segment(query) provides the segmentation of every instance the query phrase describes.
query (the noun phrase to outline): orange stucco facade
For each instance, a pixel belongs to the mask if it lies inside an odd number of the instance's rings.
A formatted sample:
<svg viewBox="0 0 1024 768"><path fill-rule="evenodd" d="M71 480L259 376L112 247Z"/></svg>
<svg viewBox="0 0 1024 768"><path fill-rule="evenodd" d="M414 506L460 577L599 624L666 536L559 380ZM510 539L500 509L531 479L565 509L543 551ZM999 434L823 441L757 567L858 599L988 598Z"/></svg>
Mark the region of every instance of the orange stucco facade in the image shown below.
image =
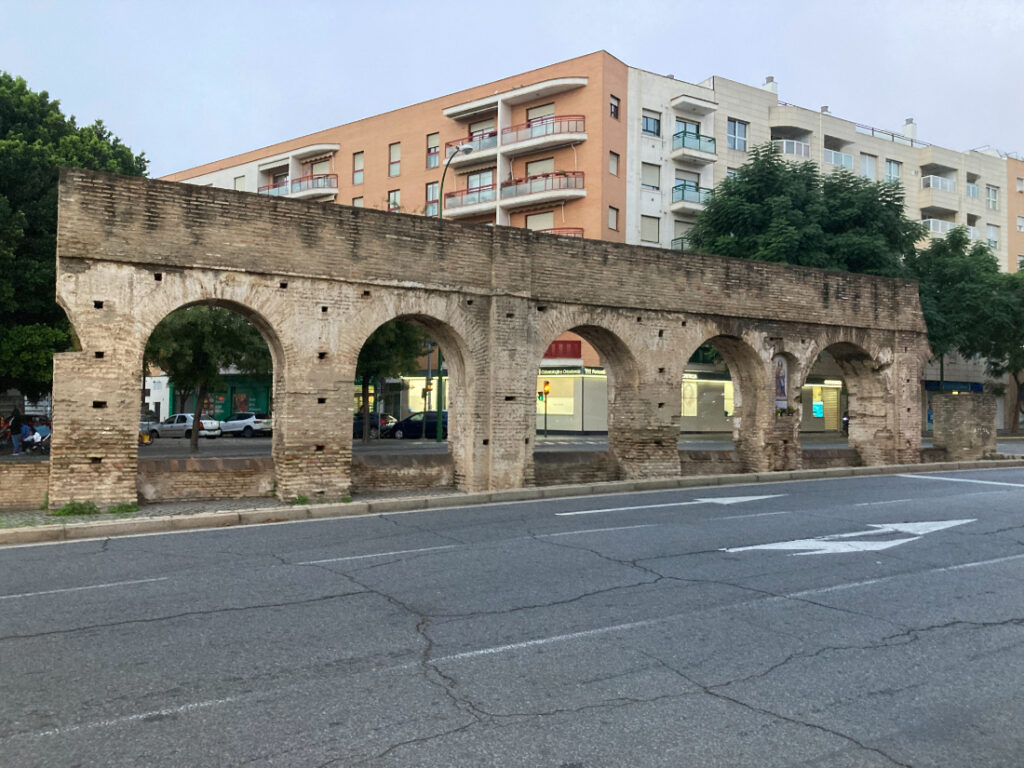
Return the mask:
<svg viewBox="0 0 1024 768"><path fill-rule="evenodd" d="M1008 259L1010 272L1021 271L1024 266L1024 161L1013 157L1007 157L1008 177L1007 181L1008 229Z"/></svg>

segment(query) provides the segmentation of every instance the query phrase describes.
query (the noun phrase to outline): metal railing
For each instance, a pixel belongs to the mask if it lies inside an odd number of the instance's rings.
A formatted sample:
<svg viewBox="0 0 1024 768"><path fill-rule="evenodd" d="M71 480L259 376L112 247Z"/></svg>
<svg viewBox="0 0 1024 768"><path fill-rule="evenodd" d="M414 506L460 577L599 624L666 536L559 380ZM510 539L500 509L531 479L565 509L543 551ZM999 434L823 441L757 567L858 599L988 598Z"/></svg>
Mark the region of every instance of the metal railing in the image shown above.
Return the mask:
<svg viewBox="0 0 1024 768"><path fill-rule="evenodd" d="M675 250L684 251L688 249L687 238L684 236L678 236L680 237L673 238L671 242L670 249Z"/></svg>
<svg viewBox="0 0 1024 768"><path fill-rule="evenodd" d="M700 187L690 183L682 183L674 186L672 192L672 203L677 203L681 202L690 203L694 203L703 205L710 201L713 194L713 189Z"/></svg>
<svg viewBox="0 0 1024 768"><path fill-rule="evenodd" d="M284 196L289 194L290 188L289 179L285 179L271 184L258 187L258 194L261 194L271 196Z"/></svg>
<svg viewBox="0 0 1024 768"><path fill-rule="evenodd" d="M922 189L936 189L949 192L956 192L956 182L947 178L934 175L922 176Z"/></svg>
<svg viewBox="0 0 1024 768"><path fill-rule="evenodd" d="M563 115L540 118L521 124L502 129L501 136L502 145L512 144L546 136L573 133L585 133L585 117L581 115Z"/></svg>
<svg viewBox="0 0 1024 768"><path fill-rule="evenodd" d="M291 192L296 193L312 189L338 189L338 178L337 174L314 174L305 176L292 180L291 185Z"/></svg>
<svg viewBox="0 0 1024 768"><path fill-rule="evenodd" d="M688 149L700 151L712 154L716 154L716 141L714 137L688 131L681 131L674 134L672 147L673 151L681 149Z"/></svg>
<svg viewBox="0 0 1024 768"><path fill-rule="evenodd" d="M580 227L557 227L555 228L550 228L534 230L538 232L564 236L582 238L584 235L584 228Z"/></svg>
<svg viewBox="0 0 1024 768"><path fill-rule="evenodd" d="M810 154L810 147L809 143L795 140L784 140L781 139L772 141L773 146L782 154L800 156L809 158Z"/></svg>
<svg viewBox="0 0 1024 768"><path fill-rule="evenodd" d="M481 203L494 202L497 197L497 190L496 186L492 184L478 187L474 187L448 193L445 193L445 209L447 210Z"/></svg>
<svg viewBox="0 0 1024 768"><path fill-rule="evenodd" d="M829 149L824 149L824 161L825 163L841 167L851 170L853 169L853 155Z"/></svg>
<svg viewBox="0 0 1024 768"><path fill-rule="evenodd" d="M530 177L503 182L501 186L501 195L503 199L542 192L584 189L584 171L555 171L548 173L535 175Z"/></svg>
<svg viewBox="0 0 1024 768"><path fill-rule="evenodd" d="M464 138L446 142L445 147L446 158L450 158L460 147L468 145L472 147L472 151L479 151L496 147L498 142L497 131L493 130L476 133Z"/></svg>
<svg viewBox="0 0 1024 768"><path fill-rule="evenodd" d="M949 232L956 226L954 222L930 218L928 219L922 219L922 223L930 234L941 234L945 235Z"/></svg>

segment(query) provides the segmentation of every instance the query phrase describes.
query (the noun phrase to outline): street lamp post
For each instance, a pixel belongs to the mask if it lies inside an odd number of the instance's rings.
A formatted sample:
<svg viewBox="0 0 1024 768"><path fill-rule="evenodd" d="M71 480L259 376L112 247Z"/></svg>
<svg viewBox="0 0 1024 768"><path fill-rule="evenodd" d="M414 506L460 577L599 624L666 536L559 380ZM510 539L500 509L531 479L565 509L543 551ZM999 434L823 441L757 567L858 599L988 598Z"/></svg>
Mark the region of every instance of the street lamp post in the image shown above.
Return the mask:
<svg viewBox="0 0 1024 768"><path fill-rule="evenodd" d="M473 145L469 143L465 143L458 146L455 150L449 157L444 167L439 187L438 213L438 217L443 217L443 213L444 197L443 198L444 183L447 172L454 158L459 154L468 154L473 151Z"/></svg>

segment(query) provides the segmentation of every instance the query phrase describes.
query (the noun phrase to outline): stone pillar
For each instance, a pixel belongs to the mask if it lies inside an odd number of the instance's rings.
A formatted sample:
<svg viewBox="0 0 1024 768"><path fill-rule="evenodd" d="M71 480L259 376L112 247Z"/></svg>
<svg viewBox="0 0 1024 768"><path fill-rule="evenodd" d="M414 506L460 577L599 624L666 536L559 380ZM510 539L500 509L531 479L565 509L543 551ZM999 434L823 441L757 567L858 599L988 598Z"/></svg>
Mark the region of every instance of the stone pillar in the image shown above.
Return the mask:
<svg viewBox="0 0 1024 768"><path fill-rule="evenodd" d="M608 443L609 456L617 465L623 477L640 479L645 478L678 476L681 471L678 443L679 433L680 391L681 371L673 366L658 365L657 359L638 371L631 377L619 371L619 378L633 379L626 382L609 379Z"/></svg>
<svg viewBox="0 0 1024 768"><path fill-rule="evenodd" d="M768 460L768 469L772 471L794 470L802 468L802 447L799 436L801 421L801 415L798 410L791 413L777 411L774 424L768 435L766 449Z"/></svg>
<svg viewBox="0 0 1024 768"><path fill-rule="evenodd" d="M933 420L933 444L935 448L944 449L949 460L958 461L978 460L996 453L996 400L992 394L968 393L956 395L942 393L935 395L932 400Z"/></svg>

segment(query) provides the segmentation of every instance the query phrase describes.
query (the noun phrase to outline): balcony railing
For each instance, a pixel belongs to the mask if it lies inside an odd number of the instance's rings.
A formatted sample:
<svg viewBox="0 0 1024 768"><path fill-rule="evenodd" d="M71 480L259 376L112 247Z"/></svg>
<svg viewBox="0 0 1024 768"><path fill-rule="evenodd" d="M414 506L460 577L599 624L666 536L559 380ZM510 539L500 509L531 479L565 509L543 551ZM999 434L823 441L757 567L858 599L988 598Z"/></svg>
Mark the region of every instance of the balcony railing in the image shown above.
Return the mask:
<svg viewBox="0 0 1024 768"><path fill-rule="evenodd" d="M474 152L497 147L497 131L492 130L477 133L464 138L446 142L445 147L446 153L446 157L450 157L461 147L467 145L471 146Z"/></svg>
<svg viewBox="0 0 1024 768"><path fill-rule="evenodd" d="M268 185L260 186L257 193L270 196L285 196L289 194L290 188L289 179L285 179Z"/></svg>
<svg viewBox="0 0 1024 768"><path fill-rule="evenodd" d="M681 131L673 134L673 143L672 147L673 151L681 149L688 149L700 151L712 154L716 154L716 140L712 137L688 131Z"/></svg>
<svg viewBox="0 0 1024 768"><path fill-rule="evenodd" d="M322 189L332 189L336 190L338 187L338 178L337 174L315 174L300 177L291 181L291 192L296 193L309 190Z"/></svg>
<svg viewBox="0 0 1024 768"><path fill-rule="evenodd" d="M703 205L710 201L713 194L713 190L709 188L705 188L697 186L691 183L682 183L674 186L672 193L672 203L693 203Z"/></svg>
<svg viewBox="0 0 1024 768"><path fill-rule="evenodd" d="M683 251L687 250L688 246L687 240L686 236L680 236L672 239L670 247L673 250Z"/></svg>
<svg viewBox="0 0 1024 768"><path fill-rule="evenodd" d="M949 192L956 192L956 184L953 180L938 176L932 175L922 177L922 189L936 189Z"/></svg>
<svg viewBox="0 0 1024 768"><path fill-rule="evenodd" d="M853 156L849 154L828 149L824 149L824 161L825 163L841 167L851 170L853 169Z"/></svg>
<svg viewBox="0 0 1024 768"><path fill-rule="evenodd" d="M511 144L553 135L575 133L585 133L585 117L581 115L566 115L562 116L551 116L533 120L529 122L502 129L502 145Z"/></svg>
<svg viewBox="0 0 1024 768"><path fill-rule="evenodd" d="M544 233L564 236L582 238L584 235L584 228L580 227L561 227L557 228L551 228L535 230L534 231Z"/></svg>
<svg viewBox="0 0 1024 768"><path fill-rule="evenodd" d="M928 219L923 219L922 223L930 234L940 234L945 235L956 226L954 222L943 220L930 218Z"/></svg>
<svg viewBox="0 0 1024 768"><path fill-rule="evenodd" d="M497 189L493 184L484 186L470 188L445 194L445 209L453 209L481 203L494 202L497 197Z"/></svg>
<svg viewBox="0 0 1024 768"><path fill-rule="evenodd" d="M782 154L799 156L804 157L810 157L810 147L809 143L795 140L773 140L772 143L776 150Z"/></svg>
<svg viewBox="0 0 1024 768"><path fill-rule="evenodd" d="M540 174L522 179L516 179L502 183L501 190L502 199L510 198L542 192L565 190L584 190L584 171L556 171L550 173Z"/></svg>

